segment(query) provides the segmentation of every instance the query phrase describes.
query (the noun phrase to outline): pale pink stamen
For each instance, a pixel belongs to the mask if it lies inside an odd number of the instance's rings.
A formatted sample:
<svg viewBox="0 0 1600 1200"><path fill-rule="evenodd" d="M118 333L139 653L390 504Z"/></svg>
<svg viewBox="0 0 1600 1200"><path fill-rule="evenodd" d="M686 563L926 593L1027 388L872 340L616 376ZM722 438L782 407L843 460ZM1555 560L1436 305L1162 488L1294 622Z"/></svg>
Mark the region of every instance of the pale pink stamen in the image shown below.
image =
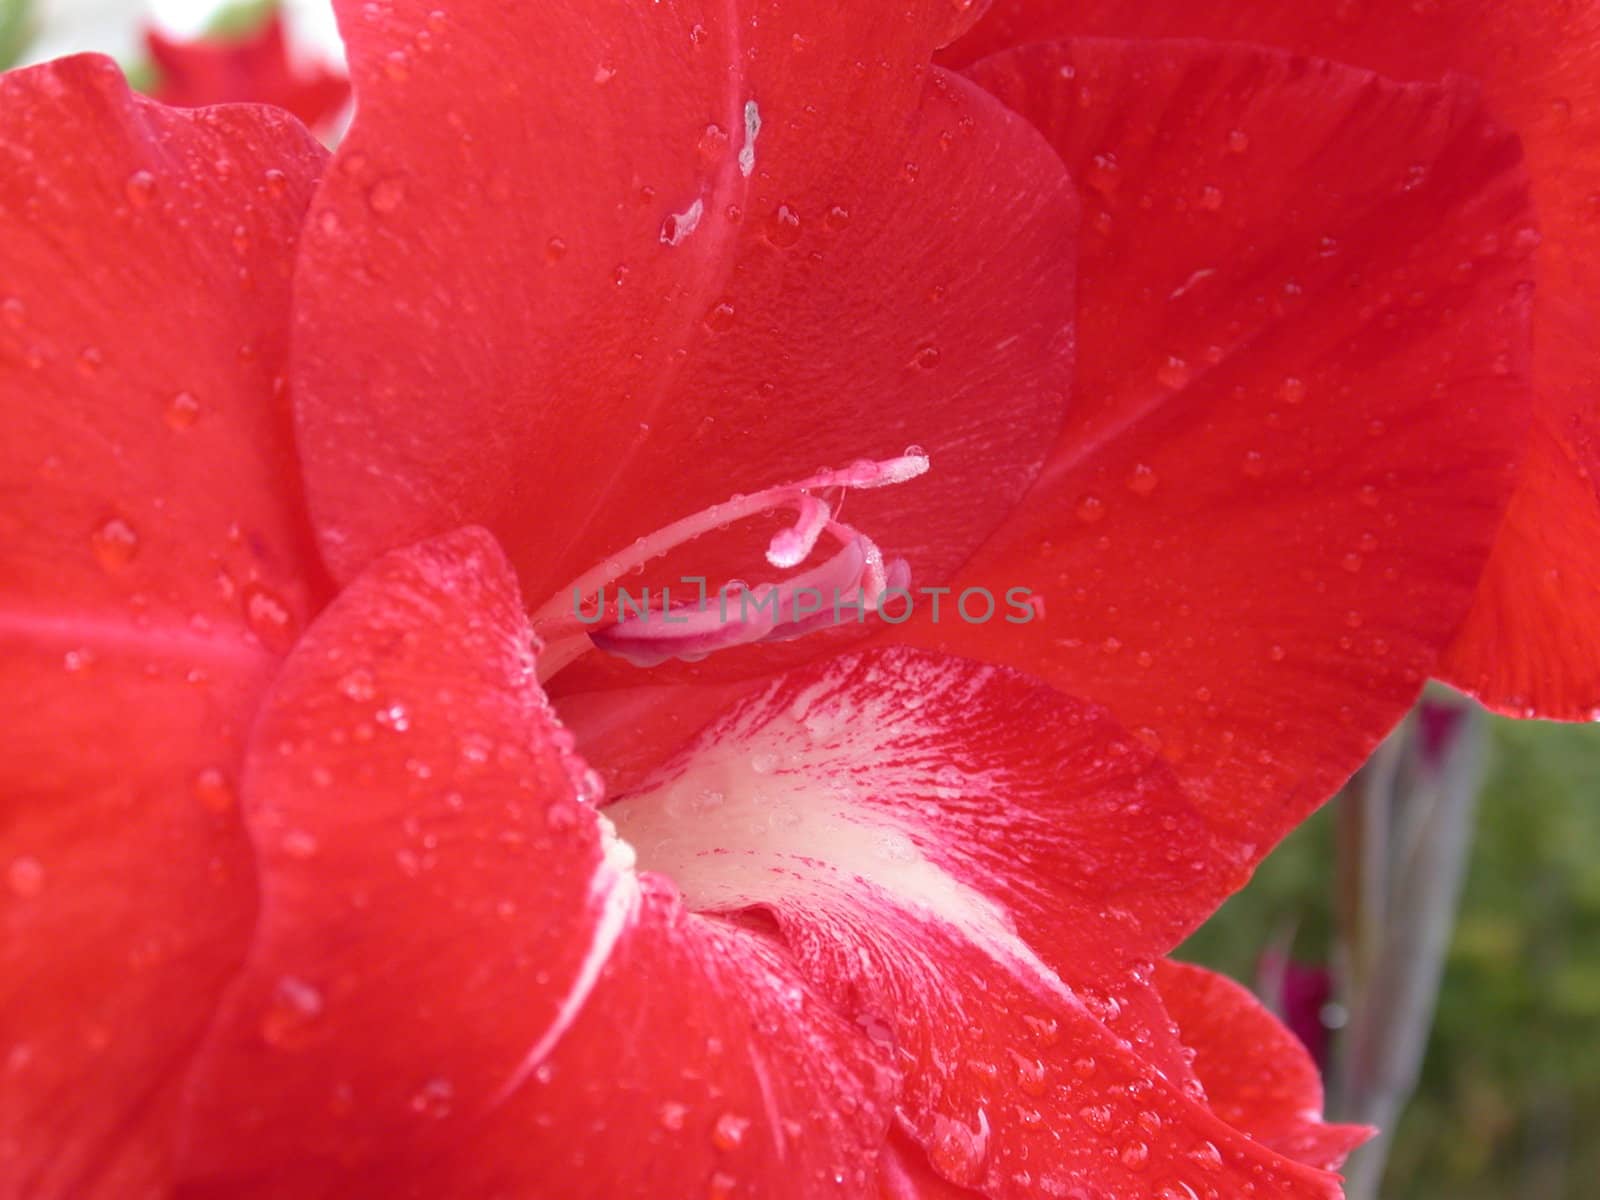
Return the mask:
<svg viewBox="0 0 1600 1200"><path fill-rule="evenodd" d="M809 494L802 494L798 503L799 511L795 525L778 532L771 540L765 557L772 566L782 569L793 568L809 557L821 535L827 528L834 514L825 502Z"/></svg>
<svg viewBox="0 0 1600 1200"><path fill-rule="evenodd" d="M873 539L838 519L838 508L811 493L825 488L872 489L906 482L928 471L929 459L915 446L901 456L883 461L860 460L842 469L826 469L800 481L733 498L671 524L608 559L551 598L533 614L533 622L550 648L540 663L545 679L578 656L591 644L645 666L675 658L694 660L719 649L761 641L789 639L828 625L859 619L878 609L887 590L909 583L909 567L899 558L889 563ZM602 628L578 615L596 612L605 587L685 543L736 521L784 507L795 509L795 522L772 537L765 557L780 570L799 566L813 554L824 532L842 548L818 567L781 583L767 583L752 589L729 584L714 597L695 604L625 616Z"/></svg>

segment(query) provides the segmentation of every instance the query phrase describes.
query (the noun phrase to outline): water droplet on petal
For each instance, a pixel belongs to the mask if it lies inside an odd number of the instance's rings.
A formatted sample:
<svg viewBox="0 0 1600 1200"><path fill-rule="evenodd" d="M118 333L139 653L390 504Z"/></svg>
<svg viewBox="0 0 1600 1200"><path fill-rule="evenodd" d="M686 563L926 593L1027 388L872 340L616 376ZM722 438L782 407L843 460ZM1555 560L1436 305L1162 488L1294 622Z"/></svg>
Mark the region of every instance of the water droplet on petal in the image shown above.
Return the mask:
<svg viewBox="0 0 1600 1200"><path fill-rule="evenodd" d="M129 203L137 209L147 206L155 191L156 181L151 172L142 169L132 173L125 182L124 189Z"/></svg>
<svg viewBox="0 0 1600 1200"><path fill-rule="evenodd" d="M367 196L369 207L376 213L383 215L391 214L399 208L404 199L404 186L398 179L384 179L374 184L368 192Z"/></svg>
<svg viewBox="0 0 1600 1200"><path fill-rule="evenodd" d="M449 1116L453 1106L454 1096L454 1087L448 1079L434 1078L425 1083L410 1099L409 1106L414 1113L434 1119L442 1119Z"/></svg>
<svg viewBox="0 0 1600 1200"><path fill-rule="evenodd" d="M770 243L781 248L790 247L797 243L800 237L800 218L797 212L787 204L780 204L766 222L765 236Z"/></svg>
<svg viewBox="0 0 1600 1200"><path fill-rule="evenodd" d="M216 767L208 767L203 769L196 775L193 786L194 794L203 806L213 812L220 814L227 813L233 808L235 801L234 792L224 773Z"/></svg>
<svg viewBox="0 0 1600 1200"><path fill-rule="evenodd" d="M733 326L735 317L735 306L727 300L723 300L714 305L707 313L704 322L709 330L716 332L724 332Z"/></svg>
<svg viewBox="0 0 1600 1200"><path fill-rule="evenodd" d="M1148 495L1154 491L1158 485L1159 479L1154 469L1145 464L1137 464L1132 469L1126 481L1126 485L1130 491L1138 495Z"/></svg>
<svg viewBox="0 0 1600 1200"><path fill-rule="evenodd" d="M323 997L319 990L304 980L291 976L284 976L277 981L260 1024L261 1035L269 1045L279 1049L292 1050L306 1045L324 1009Z"/></svg>
<svg viewBox="0 0 1600 1200"><path fill-rule="evenodd" d="M749 1119L733 1113L724 1113L717 1119L712 1132L712 1143L719 1149L731 1152L741 1147L751 1123Z"/></svg>
<svg viewBox="0 0 1600 1200"><path fill-rule="evenodd" d="M96 559L106 571L115 571L127 566L137 554L139 547L139 536L128 523L119 517L113 517L97 528L91 536L91 546Z"/></svg>
<svg viewBox="0 0 1600 1200"><path fill-rule="evenodd" d="M1183 388L1190 381L1191 372L1186 360L1176 356L1168 356L1162 365L1157 368L1156 375L1158 381L1165 387L1175 390Z"/></svg>
<svg viewBox="0 0 1600 1200"><path fill-rule="evenodd" d="M10 890L17 898L28 899L39 895L45 884L45 873L43 865L36 858L29 856L21 856L12 860L7 869L7 882Z"/></svg>
<svg viewBox="0 0 1600 1200"><path fill-rule="evenodd" d="M266 648L280 652L288 650L294 639L294 620L288 607L281 598L258 584L252 584L243 589L242 600L246 624Z"/></svg>
<svg viewBox="0 0 1600 1200"><path fill-rule="evenodd" d="M200 405L191 393L184 391L176 394L169 400L164 410L164 421L174 431L186 430L194 425L200 413Z"/></svg>

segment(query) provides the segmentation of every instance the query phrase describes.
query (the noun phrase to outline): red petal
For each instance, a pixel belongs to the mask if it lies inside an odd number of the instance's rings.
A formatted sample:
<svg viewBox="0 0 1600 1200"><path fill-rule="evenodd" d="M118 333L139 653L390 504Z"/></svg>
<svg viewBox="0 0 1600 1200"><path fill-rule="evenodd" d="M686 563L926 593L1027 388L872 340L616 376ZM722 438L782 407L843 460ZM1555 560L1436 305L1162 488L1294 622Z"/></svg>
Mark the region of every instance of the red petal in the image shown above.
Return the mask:
<svg viewBox="0 0 1600 1200"><path fill-rule="evenodd" d="M1264 51L1198 44L1086 42L1029 48L984 61L974 73L1038 123L1086 186L1078 405L1039 485L961 579L996 593L1027 586L1045 597L1042 621L923 624L913 635L929 643L1023 665L1104 704L1176 764L1203 808L1230 817L1263 850L1334 788L1403 712L1466 611L1505 501L1526 404L1527 211L1514 140L1493 131L1465 87L1392 86L1366 73Z"/></svg>
<svg viewBox="0 0 1600 1200"><path fill-rule="evenodd" d="M1195 819L1164 767L1099 713L1010 671L916 652L890 651L849 657L790 674L715 723L642 789L606 809L647 868L670 875L698 911L770 911L810 978L907 1072L897 1111L943 1178L999 1196L1144 1194L1148 1188L1238 1189L1251 1180L1263 1196L1334 1196L1332 1178L1288 1164L1222 1124L1200 1100L1139 956L1165 948L1235 877L1235 854ZM915 1184L915 1160L888 1164L890 1196Z"/></svg>
<svg viewBox="0 0 1600 1200"><path fill-rule="evenodd" d="M1194 1065L1214 1111L1229 1123L1282 1154L1315 1167L1334 1171L1353 1150L1375 1132L1365 1127L1322 1123L1323 1089L1319 1072L1300 1040L1265 1009L1246 989L1222 976L1197 967L1166 961L1159 966L1155 980L1186 1044L1196 1053Z"/></svg>
<svg viewBox="0 0 1600 1200"><path fill-rule="evenodd" d="M1396 4L1373 0L1255 0L1249 4L1161 0L1100 0L1064 5L1048 0L1000 0L974 33L951 52L959 62L1023 41L1083 34L1228 38L1275 45L1369 67L1397 79L1437 79L1457 71L1483 80L1489 110L1521 135L1543 238L1537 257L1533 375L1540 432L1531 446L1511 521L1497 546L1471 620L1442 665L1441 674L1503 712L1584 719L1600 704L1600 539L1590 535L1600 524L1595 488L1600 469L1593 450L1600 435L1600 304L1600 159L1590 151L1600 140L1600 7L1554 0L1436 0L1427 4Z"/></svg>
<svg viewBox="0 0 1600 1200"><path fill-rule="evenodd" d="M352 92L348 80L324 66L291 62L283 18L275 11L259 28L242 37L177 42L153 29L146 34L146 44L159 76L152 94L163 103L185 107L199 107L231 102L259 102L283 107L313 129L325 127L342 112Z"/></svg>
<svg viewBox="0 0 1600 1200"><path fill-rule="evenodd" d="M899 456L913 442L933 455L928 478L851 498L851 520L927 578L955 567L1025 489L1068 388L1075 198L1059 163L1028 126L970 84L926 66L937 31L954 19L947 0L924 0L911 11L859 7L847 16L806 6L647 6L454 4L446 12L412 0L385 7L343 6L361 109L320 198L298 284L303 305L295 382L314 509L334 569L347 577L383 549L471 521L499 536L535 602L639 536L729 497L865 457Z"/></svg>
<svg viewBox="0 0 1600 1200"><path fill-rule="evenodd" d="M323 154L296 123L278 113L233 108L183 114L131 97L110 60L84 56L0 77L0 395L6 433L0 441L0 719L9 745L0 767L0 1021L8 1051L0 1067L0 1177L29 1197L136 1197L161 1180L179 1069L243 951L255 905L250 855L231 804L242 738L279 649L320 598L321 577L305 524L281 383L292 248Z"/></svg>
<svg viewBox="0 0 1600 1200"><path fill-rule="evenodd" d="M528 627L504 558L485 533L469 531L381 559L330 607L291 655L254 731L243 796L263 875L262 915L246 973L231 994L195 1073L183 1166L193 1188L208 1195L477 1196L508 1190L570 1197L677 1194L684 1184L734 1195L812 1196L824 1170L865 1180L888 1114L877 1102L894 1077L867 1042L827 1013L764 933L686 914L661 887L637 879L587 803L598 789L536 685Z"/></svg>
<svg viewBox="0 0 1600 1200"><path fill-rule="evenodd" d="M1471 611L1437 673L1497 709L1521 717L1600 719L1600 683L1594 676L1600 662L1600 609L1595 602L1600 580L1600 507L1595 504L1591 480L1600 476L1572 463L1564 440L1540 420L1531 437L1520 480Z"/></svg>

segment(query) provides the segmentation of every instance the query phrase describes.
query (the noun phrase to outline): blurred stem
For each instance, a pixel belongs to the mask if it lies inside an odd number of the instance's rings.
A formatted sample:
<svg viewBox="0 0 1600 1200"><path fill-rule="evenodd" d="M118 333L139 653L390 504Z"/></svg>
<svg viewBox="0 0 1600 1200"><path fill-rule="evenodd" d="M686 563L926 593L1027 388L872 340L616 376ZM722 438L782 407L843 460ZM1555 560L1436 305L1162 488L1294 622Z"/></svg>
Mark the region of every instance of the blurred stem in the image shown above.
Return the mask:
<svg viewBox="0 0 1600 1200"><path fill-rule="evenodd" d="M1381 1135L1353 1155L1346 1167L1348 1200L1377 1200L1395 1123L1418 1082L1470 850L1477 800L1484 776L1487 716L1471 702L1454 694L1429 694L1353 779L1340 798L1337 874L1339 898L1341 995L1347 1015L1335 1064L1332 1107L1339 1120L1378 1126Z"/></svg>

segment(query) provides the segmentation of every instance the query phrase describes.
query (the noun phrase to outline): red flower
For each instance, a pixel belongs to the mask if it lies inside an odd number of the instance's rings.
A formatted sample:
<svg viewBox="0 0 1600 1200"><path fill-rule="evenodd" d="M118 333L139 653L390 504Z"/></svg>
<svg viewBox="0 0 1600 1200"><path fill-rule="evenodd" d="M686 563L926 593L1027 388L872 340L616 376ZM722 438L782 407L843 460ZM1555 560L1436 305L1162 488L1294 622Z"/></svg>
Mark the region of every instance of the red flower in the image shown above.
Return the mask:
<svg viewBox="0 0 1600 1200"><path fill-rule="evenodd" d="M1159 961L1404 712L1468 608L1510 485L1526 401L1528 211L1514 141L1490 125L1467 84L1405 85L1261 50L1094 42L1019 50L961 77L928 64L974 18L944 3L816 14L757 4L695 16L672 6L348 4L342 11L362 108L334 163L271 109L172 110L130 98L101 59L68 60L0 81L0 298L8 418L3 603L7 908L0 999L9 1040L0 1181L32 1196L723 1196L1337 1196L1331 1168L1361 1132L1320 1124L1316 1070L1287 1034L1231 984ZM1027 624L917 613L771 645L799 627L741 625L705 663L639 669L589 652L569 609L648 555L718 580L796 564L821 536L838 543L819 578L1038 593ZM793 533L715 526L759 501L798 509ZM667 626L622 622L600 640L658 658Z"/></svg>
<svg viewBox="0 0 1600 1200"><path fill-rule="evenodd" d="M233 102L271 103L289 111L314 130L326 130L344 110L350 98L349 80L325 65L292 61L282 16L274 10L259 27L242 36L211 37L188 41L175 40L152 28L145 34L145 43L158 76L152 95L166 104L183 107L198 107Z"/></svg>

